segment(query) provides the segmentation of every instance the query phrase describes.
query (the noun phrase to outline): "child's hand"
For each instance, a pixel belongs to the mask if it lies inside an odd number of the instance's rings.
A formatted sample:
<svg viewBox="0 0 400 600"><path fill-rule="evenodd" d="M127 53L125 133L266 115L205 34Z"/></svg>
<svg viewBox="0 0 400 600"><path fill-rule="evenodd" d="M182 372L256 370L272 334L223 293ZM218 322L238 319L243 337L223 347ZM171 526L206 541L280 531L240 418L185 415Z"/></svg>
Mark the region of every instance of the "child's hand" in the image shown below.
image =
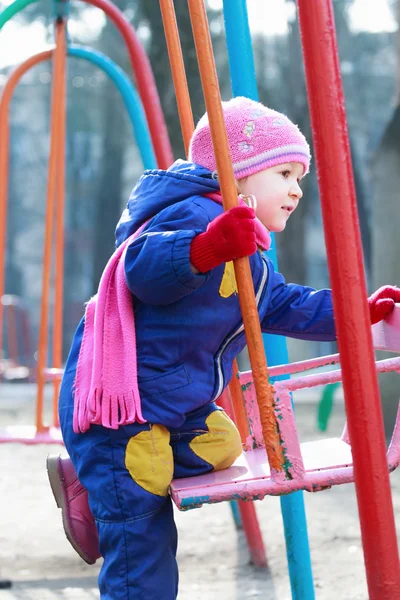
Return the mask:
<svg viewBox="0 0 400 600"><path fill-rule="evenodd" d="M206 232L200 234L195 237L192 242L190 252L190 259L193 266L200 272L204 273L208 271L222 263L241 257L249 256L255 253L257 249L255 230L255 213L252 208L245 206L237 206L225 212L209 223Z"/></svg>
<svg viewBox="0 0 400 600"><path fill-rule="evenodd" d="M400 302L400 289L393 286L383 286L373 293L368 299L370 314L371 324L376 323L387 317L394 308L394 304Z"/></svg>

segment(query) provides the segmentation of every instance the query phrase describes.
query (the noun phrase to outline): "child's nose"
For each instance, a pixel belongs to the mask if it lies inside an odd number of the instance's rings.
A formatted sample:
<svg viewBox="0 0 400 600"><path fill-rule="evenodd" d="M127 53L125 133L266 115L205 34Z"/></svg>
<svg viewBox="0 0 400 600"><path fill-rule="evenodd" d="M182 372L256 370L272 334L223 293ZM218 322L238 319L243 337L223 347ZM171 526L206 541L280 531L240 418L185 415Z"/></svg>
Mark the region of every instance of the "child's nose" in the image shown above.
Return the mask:
<svg viewBox="0 0 400 600"><path fill-rule="evenodd" d="M292 186L290 191L290 195L294 198L295 198L299 200L302 198L303 194L303 192L301 188L298 183L299 182L295 182Z"/></svg>

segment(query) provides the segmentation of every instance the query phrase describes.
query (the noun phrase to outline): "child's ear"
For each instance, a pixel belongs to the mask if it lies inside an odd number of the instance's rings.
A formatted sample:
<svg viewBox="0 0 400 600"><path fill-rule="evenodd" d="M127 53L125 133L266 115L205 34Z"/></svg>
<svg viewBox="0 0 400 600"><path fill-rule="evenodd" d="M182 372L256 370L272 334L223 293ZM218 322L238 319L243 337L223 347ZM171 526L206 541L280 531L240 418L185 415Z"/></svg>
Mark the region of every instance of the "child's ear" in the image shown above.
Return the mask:
<svg viewBox="0 0 400 600"><path fill-rule="evenodd" d="M243 194L239 194L239 197L251 208L253 208L256 212L257 206L257 201L256 197L252 194L245 195Z"/></svg>
<svg viewBox="0 0 400 600"><path fill-rule="evenodd" d="M247 181L248 177L246 176L239 180L235 180L236 184L236 188L239 195L242 193L242 188L241 186Z"/></svg>

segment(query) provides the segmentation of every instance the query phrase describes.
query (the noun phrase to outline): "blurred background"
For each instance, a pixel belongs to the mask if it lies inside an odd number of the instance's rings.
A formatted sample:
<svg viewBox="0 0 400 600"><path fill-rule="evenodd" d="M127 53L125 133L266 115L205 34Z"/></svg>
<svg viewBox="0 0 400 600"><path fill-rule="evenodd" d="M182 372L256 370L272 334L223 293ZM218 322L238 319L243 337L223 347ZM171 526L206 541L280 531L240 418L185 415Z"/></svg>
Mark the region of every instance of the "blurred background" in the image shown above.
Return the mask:
<svg viewBox="0 0 400 600"><path fill-rule="evenodd" d="M400 285L400 212L399 208L400 178L400 33L400 3L396 0L334 0L337 32L368 286L370 291L386 283ZM96 291L101 273L114 247L114 229L131 190L143 170L123 102L113 84L91 64L68 58L66 247L64 311L64 354L66 358L75 328L83 313L85 301ZM12 102L9 205L7 231L6 295L17 295L29 318L18 334L32 339L25 362L33 361L38 329L42 268L45 202L49 145L49 117L51 82L51 63L41 63L24 76ZM295 2L291 0L247 0L260 101L288 115L311 141L311 136ZM316 172L313 162L311 172L304 182L304 198L286 230L276 237L280 269L287 280L319 288L329 286ZM175 158L185 157L158 0L115 0L116 4L133 25L150 59L169 131ZM29 6L7 23L0 35L0 91L12 69L29 56L53 44L53 25L51 1L42 0ZM89 45L112 58L130 75L131 71L125 47L117 30L97 8L72 2L68 28L70 40L75 43ZM196 122L205 111L186 2L177 0L175 5ZM221 0L208 0L207 9L223 99L230 99L231 93ZM334 345L289 340L290 358L297 360L335 351ZM386 418L391 420L398 395L396 382L385 376L388 400L385 406ZM3 341L3 361L10 354L5 331ZM11 3L0 0L0 11ZM21 380L25 373L14 373Z"/></svg>

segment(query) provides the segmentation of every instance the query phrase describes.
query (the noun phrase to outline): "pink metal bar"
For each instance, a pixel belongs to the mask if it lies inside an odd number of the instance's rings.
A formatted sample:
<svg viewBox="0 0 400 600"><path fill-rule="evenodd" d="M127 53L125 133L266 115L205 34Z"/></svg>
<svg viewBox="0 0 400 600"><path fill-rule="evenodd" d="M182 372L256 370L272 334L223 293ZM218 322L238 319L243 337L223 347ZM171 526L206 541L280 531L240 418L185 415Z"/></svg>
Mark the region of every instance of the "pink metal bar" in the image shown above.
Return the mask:
<svg viewBox="0 0 400 600"><path fill-rule="evenodd" d="M399 556L387 465L383 422L371 335L360 231L359 226L346 119L344 98L341 79L332 0L320 0L316 2L297 0L316 161L319 175L322 212L338 339L342 368L349 431L353 450L354 472L370 600L394 600L400 598L400 577Z"/></svg>
<svg viewBox="0 0 400 600"><path fill-rule="evenodd" d="M9 427L3 428L0 431L0 444L5 443L21 443L29 445L46 444L63 444L62 434L60 429L55 427L50 427L42 431L37 431L36 426L13 426Z"/></svg>
<svg viewBox="0 0 400 600"><path fill-rule="evenodd" d="M309 375L303 377L299 377L283 381L275 382L274 386L276 393L284 389L290 391L323 385L337 382L342 380L342 370L338 368L338 370ZM400 357L390 358L375 362L376 372L380 373L394 371L400 371Z"/></svg>
<svg viewBox="0 0 400 600"><path fill-rule="evenodd" d="M285 480L284 484L279 483L268 477L246 481L244 485L234 481L230 484L220 483L200 485L190 489L173 489L172 494L174 501L181 510L186 510L199 507L205 503L212 504L232 499L233 493L237 499L246 501L251 500L262 500L266 495L273 496L279 496L301 490L315 492L328 489L333 485L350 483L354 481L353 467L335 468L335 472L327 471L314 472L306 475L304 479Z"/></svg>
<svg viewBox="0 0 400 600"><path fill-rule="evenodd" d="M390 351L395 352L400 352L400 306L399 304L384 321L379 322L372 326L372 330L373 344L375 349ZM269 368L269 374L271 378L279 376L283 374L293 374L320 367L337 364L340 362L340 354L334 354L296 362L285 365L280 365ZM243 386L250 378L247 371L240 374L240 381Z"/></svg>
<svg viewBox="0 0 400 600"><path fill-rule="evenodd" d="M337 364L341 361L338 353L333 355L328 355L311 359L296 362L285 365L279 365L269 368L269 375L271 378L279 376L285 374L292 374L316 368L331 365Z"/></svg>
<svg viewBox="0 0 400 600"><path fill-rule="evenodd" d="M342 369L337 369L334 371L326 371L322 373L316 373L312 375L306 375L303 377L296 377L282 381L276 381L274 384L275 393L281 390L287 390L291 392L319 385L326 385L329 383L335 383L342 380ZM386 358L375 363L377 373L386 373L390 371L400 371L400 357L397 356L393 358ZM251 386L253 380L251 370L240 374L240 382L243 387L245 394L247 389ZM250 412L253 410L251 403ZM253 421L257 418L255 414Z"/></svg>
<svg viewBox="0 0 400 600"><path fill-rule="evenodd" d="M400 463L400 402L399 405L396 418L396 422L387 454L387 459L389 467L389 471L393 471ZM341 439L345 439L343 434Z"/></svg>
<svg viewBox="0 0 400 600"><path fill-rule="evenodd" d="M301 445L306 471L304 477L281 480L272 479L269 466L263 449L254 450L242 455L229 469L193 478L174 480L172 486L172 496L179 507L183 510L200 506L205 503L214 503L235 498L244 500L257 499L261 500L267 495L281 495L300 490L315 492L332 486L352 482L354 478L352 463L351 447L339 439L333 439L305 443ZM336 460L337 464L334 468L330 465Z"/></svg>

